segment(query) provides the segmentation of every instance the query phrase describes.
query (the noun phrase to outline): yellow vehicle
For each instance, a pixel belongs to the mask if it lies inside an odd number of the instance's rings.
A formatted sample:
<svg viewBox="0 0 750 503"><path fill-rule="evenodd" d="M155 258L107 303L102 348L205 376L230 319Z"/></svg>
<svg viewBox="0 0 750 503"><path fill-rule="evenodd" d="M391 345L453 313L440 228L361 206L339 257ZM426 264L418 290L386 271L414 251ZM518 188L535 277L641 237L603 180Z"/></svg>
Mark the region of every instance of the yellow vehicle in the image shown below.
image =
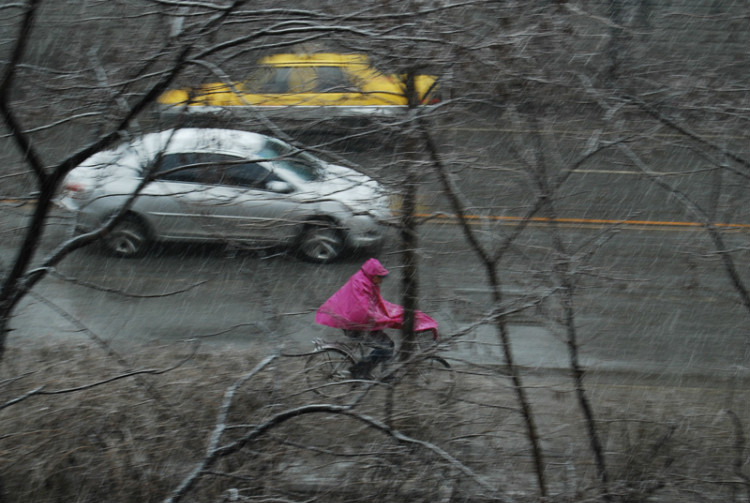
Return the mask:
<svg viewBox="0 0 750 503"><path fill-rule="evenodd" d="M209 83L194 89L169 90L160 96L159 101L163 111L169 115L183 113L196 114L260 112L273 117L300 119L327 119L393 115L407 106L404 79L396 75L386 75L373 68L365 54L316 53L312 54L278 54L259 59L258 68L246 80L230 83ZM419 74L415 79L415 86L421 105L434 105L440 101L437 89L437 77Z"/></svg>

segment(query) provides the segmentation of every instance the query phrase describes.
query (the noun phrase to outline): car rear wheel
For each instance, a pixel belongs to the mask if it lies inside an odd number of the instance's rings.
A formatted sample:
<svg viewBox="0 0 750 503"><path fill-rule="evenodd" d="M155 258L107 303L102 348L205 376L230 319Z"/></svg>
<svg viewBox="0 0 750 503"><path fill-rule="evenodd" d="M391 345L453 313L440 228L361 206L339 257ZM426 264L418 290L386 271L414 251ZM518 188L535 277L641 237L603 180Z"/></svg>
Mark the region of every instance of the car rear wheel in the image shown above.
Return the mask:
<svg viewBox="0 0 750 503"><path fill-rule="evenodd" d="M298 243L298 251L302 258L311 262L326 263L336 260L343 252L345 248L345 238L342 230L336 227L334 223L329 221L317 221L306 224Z"/></svg>
<svg viewBox="0 0 750 503"><path fill-rule="evenodd" d="M137 217L131 216L126 216L119 222L107 233L103 239L103 243L106 249L116 256L126 258L135 257L143 253L148 244L148 234L145 226Z"/></svg>

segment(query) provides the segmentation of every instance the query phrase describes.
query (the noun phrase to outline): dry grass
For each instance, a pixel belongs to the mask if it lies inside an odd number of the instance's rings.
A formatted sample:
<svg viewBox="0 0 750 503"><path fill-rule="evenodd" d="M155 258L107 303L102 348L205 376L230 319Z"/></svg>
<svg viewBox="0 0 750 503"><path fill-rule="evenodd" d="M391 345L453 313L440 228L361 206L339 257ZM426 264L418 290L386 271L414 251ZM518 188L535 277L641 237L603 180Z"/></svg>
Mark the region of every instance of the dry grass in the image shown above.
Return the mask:
<svg viewBox="0 0 750 503"><path fill-rule="evenodd" d="M6 495L17 501L133 501L154 501L171 489L175 477L200 455L224 386L232 379L231 369L223 370L219 362L209 357L201 357L168 374L135 376L81 391L58 394L33 396L2 411L3 482ZM3 365L3 402L40 387L47 392L78 387L128 372L91 348L61 346L28 351L12 350ZM155 351L132 358L138 361L137 368L163 368L173 365L177 355Z"/></svg>
<svg viewBox="0 0 750 503"><path fill-rule="evenodd" d="M497 374L462 374L454 402L444 405L418 403L408 386L398 386L392 395L383 387L368 394L351 416L320 410L275 421L280 413L324 402L306 387L299 358L278 358L238 388L228 415L220 446L242 438L259 425L272 421L273 426L238 451L211 464L182 501L326 501L486 501L511 494L514 501L536 501L536 487L523 428L506 381ZM88 345L11 348L0 373L0 457L4 502L163 502L204 456L227 389L266 356L249 351L204 349L168 373L141 373L79 391L59 392L119 376L134 370L170 368L190 354L185 348L144 348L128 356L130 370ZM661 388L591 382L590 392L605 443L615 501L643 501L650 493L676 501L747 501L747 448L741 442L741 432L725 413L728 404L740 419L747 417L747 388L717 387L713 396L692 386ZM564 376L527 376L527 382L542 436L552 501L590 501L599 490L581 417ZM394 431L423 443L394 439ZM50 393L27 395L32 389Z"/></svg>
<svg viewBox="0 0 750 503"><path fill-rule="evenodd" d="M11 349L0 371L0 404L26 396L25 400L0 408L2 483L8 501L89 501L146 502L163 500L203 457L227 388L262 359L251 352L213 350L196 354L179 367L161 374L141 373L82 390L62 392L139 370L170 368L187 356L169 348L149 348L128 356L131 369L124 368L96 349L85 345L61 346ZM241 495L282 494L339 489L341 472L352 472L351 487L356 487L385 467L405 474L404 448L395 443L382 442L386 435L373 433L360 421L321 413L280 424L239 452L212 466L187 500L214 501L230 488L241 487ZM301 359L279 359L240 388L228 414L222 444L227 443L280 412L320 401L319 397L305 389L301 373ZM429 426L395 408L390 423L406 431L424 429ZM386 394L380 391L371 394L360 409L364 415L382 410ZM27 396L32 389L40 393Z"/></svg>

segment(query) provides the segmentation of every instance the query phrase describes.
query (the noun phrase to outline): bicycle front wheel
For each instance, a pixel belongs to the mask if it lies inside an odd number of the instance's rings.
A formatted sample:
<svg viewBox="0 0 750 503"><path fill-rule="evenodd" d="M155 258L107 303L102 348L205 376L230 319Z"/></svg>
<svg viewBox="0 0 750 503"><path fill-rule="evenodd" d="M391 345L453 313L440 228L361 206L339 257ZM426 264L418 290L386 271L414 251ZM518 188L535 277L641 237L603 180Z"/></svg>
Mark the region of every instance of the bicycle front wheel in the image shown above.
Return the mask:
<svg viewBox="0 0 750 503"><path fill-rule="evenodd" d="M433 356L415 362L409 370L411 377L416 388L416 400L423 403L434 403L443 404L447 402L452 398L456 384L456 374L454 370L447 361L440 357Z"/></svg>
<svg viewBox="0 0 750 503"><path fill-rule="evenodd" d="M314 393L329 398L335 398L343 396L349 392L351 379L350 369L354 364L353 359L343 351L333 348L326 348L309 356L305 364L305 376L307 384Z"/></svg>

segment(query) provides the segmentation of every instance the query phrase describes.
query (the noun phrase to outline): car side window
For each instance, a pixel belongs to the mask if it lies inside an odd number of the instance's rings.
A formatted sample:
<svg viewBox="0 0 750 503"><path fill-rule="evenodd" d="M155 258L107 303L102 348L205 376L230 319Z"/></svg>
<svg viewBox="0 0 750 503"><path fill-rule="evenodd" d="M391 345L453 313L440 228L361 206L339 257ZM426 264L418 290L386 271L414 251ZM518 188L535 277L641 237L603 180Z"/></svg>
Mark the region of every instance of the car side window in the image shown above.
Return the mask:
<svg viewBox="0 0 750 503"><path fill-rule="evenodd" d="M247 82L246 85L249 92L276 94L281 94L289 92L289 78L290 68L266 67L268 68L262 68L253 74Z"/></svg>
<svg viewBox="0 0 750 503"><path fill-rule="evenodd" d="M325 93L334 93L357 92L356 86L354 86L348 76L344 73L340 67L325 66L315 68L316 74L315 91Z"/></svg>
<svg viewBox="0 0 750 503"><path fill-rule="evenodd" d="M249 163L226 167L223 174L222 184L239 187L260 190L265 190L268 183L272 181L281 181L283 180L267 168L256 162Z"/></svg>
<svg viewBox="0 0 750 503"><path fill-rule="evenodd" d="M210 153L176 153L164 155L156 169L156 176L162 180L191 183L198 183L204 185L214 185L222 183L222 179L226 170L232 168L230 167L243 159L229 155Z"/></svg>
<svg viewBox="0 0 750 503"><path fill-rule="evenodd" d="M315 69L308 67L295 67L293 68L289 68L288 85L289 91L291 93L299 93L312 92L316 90L317 75Z"/></svg>
<svg viewBox="0 0 750 503"><path fill-rule="evenodd" d="M275 94L316 92L321 93L359 92L358 88L352 81L350 77L341 67L331 66L302 66L300 67L268 67L257 70L245 83L246 90L251 92Z"/></svg>
<svg viewBox="0 0 750 503"><path fill-rule="evenodd" d="M155 173L158 179L169 181L186 182L197 182L198 168L184 168L198 163L193 153L176 153L174 154L166 154L161 157L156 168Z"/></svg>

